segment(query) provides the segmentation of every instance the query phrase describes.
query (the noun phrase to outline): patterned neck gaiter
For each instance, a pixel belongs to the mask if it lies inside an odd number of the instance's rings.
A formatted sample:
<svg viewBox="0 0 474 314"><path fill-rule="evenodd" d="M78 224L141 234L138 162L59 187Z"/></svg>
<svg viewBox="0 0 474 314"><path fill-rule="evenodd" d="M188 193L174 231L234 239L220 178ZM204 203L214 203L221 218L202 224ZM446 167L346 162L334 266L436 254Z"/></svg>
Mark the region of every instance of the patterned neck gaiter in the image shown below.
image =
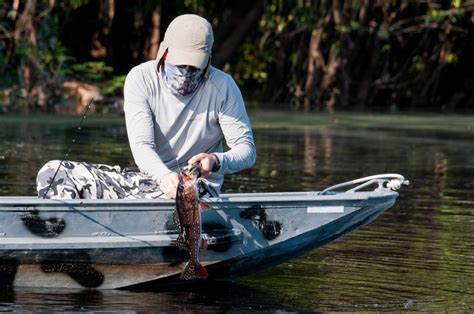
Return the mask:
<svg viewBox="0 0 474 314"><path fill-rule="evenodd" d="M202 80L203 76L203 70L196 68L191 68L184 66L178 66L169 64L165 62L163 67L161 69L163 80L166 86L174 96L185 96L190 94L196 90Z"/></svg>

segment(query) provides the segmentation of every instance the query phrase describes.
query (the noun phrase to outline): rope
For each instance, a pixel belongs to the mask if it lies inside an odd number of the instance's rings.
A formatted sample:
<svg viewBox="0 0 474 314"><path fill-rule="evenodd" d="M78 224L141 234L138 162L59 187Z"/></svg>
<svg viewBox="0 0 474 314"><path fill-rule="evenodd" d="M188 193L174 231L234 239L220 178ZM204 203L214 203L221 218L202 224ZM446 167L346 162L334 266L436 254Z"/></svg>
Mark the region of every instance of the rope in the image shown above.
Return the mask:
<svg viewBox="0 0 474 314"><path fill-rule="evenodd" d="M389 181L386 186L394 191L398 190L400 189L402 185L408 185L409 183L409 181L407 180L393 179Z"/></svg>

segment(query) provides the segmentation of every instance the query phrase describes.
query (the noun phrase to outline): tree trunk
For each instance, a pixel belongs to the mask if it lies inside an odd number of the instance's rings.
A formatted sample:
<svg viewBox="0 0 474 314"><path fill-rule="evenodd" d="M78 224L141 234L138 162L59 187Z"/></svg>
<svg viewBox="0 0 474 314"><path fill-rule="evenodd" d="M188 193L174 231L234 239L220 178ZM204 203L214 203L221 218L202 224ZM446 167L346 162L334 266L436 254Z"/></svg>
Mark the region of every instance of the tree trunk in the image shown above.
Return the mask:
<svg viewBox="0 0 474 314"><path fill-rule="evenodd" d="M35 107L33 106L45 107L47 99L45 90L44 81L39 78L41 69L40 62L33 53L25 60L22 68L21 68L23 80L23 94L29 106ZM36 26L34 25L36 9L36 0L28 0L25 5L23 10L15 23L15 27L13 35L15 48L19 46L20 42L24 38L31 48L37 46Z"/></svg>
<svg viewBox="0 0 474 314"><path fill-rule="evenodd" d="M333 48L329 55L327 63L324 69L324 73L319 88L320 94L329 93L329 99L325 103L325 109L329 112L333 112L335 108L336 100L336 93L333 84L335 80L336 74L339 68L340 60L338 53Z"/></svg>
<svg viewBox="0 0 474 314"><path fill-rule="evenodd" d="M145 45L145 59L150 60L155 59L157 54L160 42L160 38L161 16L161 4L157 4L152 12L151 19L151 30L149 35L146 40Z"/></svg>
<svg viewBox="0 0 474 314"><path fill-rule="evenodd" d="M317 80L321 71L320 69L324 68L324 59L319 50L321 38L323 32L323 28L317 28L312 31L310 40L309 45L308 52L307 73L304 88L303 110L307 112L311 110L313 104L316 102L318 92L316 86L318 85Z"/></svg>
<svg viewBox="0 0 474 314"><path fill-rule="evenodd" d="M22 37L26 38L27 42L32 45L36 46L37 42L36 37L36 30L34 24L33 25L36 6L36 0L27 0L27 1L23 10L19 17L16 21L13 36L15 42L15 46L19 46L18 45Z"/></svg>
<svg viewBox="0 0 474 314"><path fill-rule="evenodd" d="M93 35L92 41L92 45L91 49L90 54L93 58L103 58L107 56L107 42L113 22L115 15L115 0L101 0L99 3L99 11L98 13L99 27Z"/></svg>

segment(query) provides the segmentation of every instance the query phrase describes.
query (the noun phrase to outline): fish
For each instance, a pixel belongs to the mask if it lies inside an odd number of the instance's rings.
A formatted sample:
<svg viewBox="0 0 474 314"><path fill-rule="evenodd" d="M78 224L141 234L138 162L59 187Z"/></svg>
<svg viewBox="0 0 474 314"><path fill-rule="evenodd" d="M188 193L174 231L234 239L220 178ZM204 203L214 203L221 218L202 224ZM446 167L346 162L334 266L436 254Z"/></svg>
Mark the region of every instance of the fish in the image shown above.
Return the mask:
<svg viewBox="0 0 474 314"><path fill-rule="evenodd" d="M200 180L201 170L199 163L196 163L189 166L178 174L180 178L175 199L176 205L174 213L174 219L175 223L178 227L179 234L177 240L178 249L186 250L189 254L189 260L186 265L180 276L182 280L203 279L208 278L208 273L204 266L199 262L199 253L202 237L201 212L210 209L210 206L199 199L198 185Z"/></svg>

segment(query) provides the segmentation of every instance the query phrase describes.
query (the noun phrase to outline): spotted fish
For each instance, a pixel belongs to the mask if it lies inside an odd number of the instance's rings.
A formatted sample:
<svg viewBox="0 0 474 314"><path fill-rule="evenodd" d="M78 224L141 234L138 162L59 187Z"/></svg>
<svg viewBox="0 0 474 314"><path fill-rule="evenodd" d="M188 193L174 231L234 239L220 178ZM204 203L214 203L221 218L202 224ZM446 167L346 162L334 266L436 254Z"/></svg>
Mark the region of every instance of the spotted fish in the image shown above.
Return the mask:
<svg viewBox="0 0 474 314"><path fill-rule="evenodd" d="M209 209L209 205L200 201L198 194L198 180L201 172L199 164L193 164L180 173L180 180L177 188L176 201L176 207L174 217L175 223L178 225L179 233L177 240L177 244L179 248L188 251L189 255L189 260L184 269L180 277L181 279L188 280L200 278L204 279L208 277L206 269L200 264L198 256L200 245L202 240L201 229L201 211Z"/></svg>

